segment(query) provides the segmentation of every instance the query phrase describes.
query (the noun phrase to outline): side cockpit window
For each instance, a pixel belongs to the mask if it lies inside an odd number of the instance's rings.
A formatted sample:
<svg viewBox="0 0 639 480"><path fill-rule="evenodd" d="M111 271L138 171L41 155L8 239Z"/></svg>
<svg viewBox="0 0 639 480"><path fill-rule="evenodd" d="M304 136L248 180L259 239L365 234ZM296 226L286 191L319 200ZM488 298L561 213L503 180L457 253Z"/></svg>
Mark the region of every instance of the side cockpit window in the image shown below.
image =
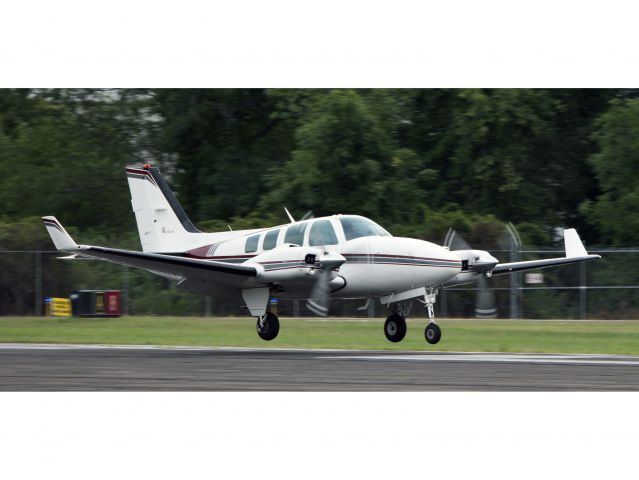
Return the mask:
<svg viewBox="0 0 639 480"><path fill-rule="evenodd" d="M259 240L260 235L256 234L247 238L245 245L245 253L247 253L256 252Z"/></svg>
<svg viewBox="0 0 639 480"><path fill-rule="evenodd" d="M308 223L299 223L289 226L286 232L284 243L288 243L295 244L299 246L303 246L304 234Z"/></svg>
<svg viewBox="0 0 639 480"><path fill-rule="evenodd" d="M312 224L309 236L309 246L317 246L334 245L338 244L338 240L330 220L319 220Z"/></svg>
<svg viewBox="0 0 639 480"><path fill-rule="evenodd" d="M351 240L357 238L368 236L390 236L390 234L381 227L372 221L364 217L354 216L345 216L340 219L344 232L346 240Z"/></svg>

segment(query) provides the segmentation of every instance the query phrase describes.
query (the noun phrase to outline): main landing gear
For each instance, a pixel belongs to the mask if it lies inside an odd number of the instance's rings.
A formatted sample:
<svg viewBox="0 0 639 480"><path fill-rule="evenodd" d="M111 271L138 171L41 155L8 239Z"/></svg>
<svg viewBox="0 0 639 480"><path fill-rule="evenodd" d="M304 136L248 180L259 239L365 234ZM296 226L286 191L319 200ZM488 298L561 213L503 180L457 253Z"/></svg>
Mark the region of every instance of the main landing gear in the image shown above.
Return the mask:
<svg viewBox="0 0 639 480"><path fill-rule="evenodd" d="M267 312L267 313L257 318L257 323L256 327L259 337L264 340L268 341L272 340L276 338L279 332L279 320L277 316L271 312Z"/></svg>
<svg viewBox="0 0 639 480"><path fill-rule="evenodd" d="M401 314L397 313L394 313L387 318L384 327L384 331L386 338L390 341L395 343L403 340L406 334L407 329L405 317Z"/></svg>
<svg viewBox="0 0 639 480"><path fill-rule="evenodd" d="M384 327L384 334L388 340L395 343L403 340L407 332L406 319L404 313L405 309L401 306L395 305L396 311L387 318ZM426 341L430 344L435 344L439 342L442 334L440 328L435 321L434 314L434 304L436 300L437 290L431 288L425 293L423 302L428 310L429 322L425 329L424 334Z"/></svg>

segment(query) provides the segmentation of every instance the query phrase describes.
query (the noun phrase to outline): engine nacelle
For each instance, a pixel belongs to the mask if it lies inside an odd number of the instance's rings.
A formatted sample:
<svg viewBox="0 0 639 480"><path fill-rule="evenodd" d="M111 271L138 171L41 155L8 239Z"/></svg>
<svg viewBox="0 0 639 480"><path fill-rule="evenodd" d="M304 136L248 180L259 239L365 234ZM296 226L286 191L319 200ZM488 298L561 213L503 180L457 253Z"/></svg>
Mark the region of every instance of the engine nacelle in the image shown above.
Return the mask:
<svg viewBox="0 0 639 480"><path fill-rule="evenodd" d="M245 263L253 265L258 269L257 281L278 282L304 279L307 278L313 278L320 266L319 261L326 253L321 249L310 247L304 247L283 245L275 249L267 251L251 259Z"/></svg>

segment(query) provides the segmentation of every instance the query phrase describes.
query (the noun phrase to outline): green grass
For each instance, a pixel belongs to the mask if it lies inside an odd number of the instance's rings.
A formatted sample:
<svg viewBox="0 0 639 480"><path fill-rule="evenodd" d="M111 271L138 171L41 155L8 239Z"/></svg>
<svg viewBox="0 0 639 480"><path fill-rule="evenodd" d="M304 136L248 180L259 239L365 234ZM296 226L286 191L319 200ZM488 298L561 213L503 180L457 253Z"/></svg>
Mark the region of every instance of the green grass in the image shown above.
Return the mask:
<svg viewBox="0 0 639 480"><path fill-rule="evenodd" d="M91 318L0 317L0 342L115 344L140 345L225 346L291 348L313 348L454 351L593 353L639 354L639 321L543 321L443 320L439 322L443 332L442 341L436 345L428 345L424 339L423 332L426 321L422 319L409 319L407 336L402 343L392 344L386 340L382 331L383 319L364 320L334 320L282 318L279 337L269 343L259 339L255 331L255 320L251 318L147 317Z"/></svg>

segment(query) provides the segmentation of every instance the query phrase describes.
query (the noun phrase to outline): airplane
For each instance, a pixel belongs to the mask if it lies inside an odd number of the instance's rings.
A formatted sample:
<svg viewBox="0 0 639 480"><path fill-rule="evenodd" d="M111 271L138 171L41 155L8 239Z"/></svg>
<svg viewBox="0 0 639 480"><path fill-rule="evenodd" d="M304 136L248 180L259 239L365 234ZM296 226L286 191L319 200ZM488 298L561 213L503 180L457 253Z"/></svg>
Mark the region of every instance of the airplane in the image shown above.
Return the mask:
<svg viewBox="0 0 639 480"><path fill-rule="evenodd" d="M175 281L179 288L206 295L224 295L239 292L252 316L257 318L256 329L260 338L269 342L277 337L280 328L278 316L268 310L270 297L306 300L307 309L318 315L327 316L331 299L363 299L367 304L374 299L389 307L389 315L384 324L384 334L391 343L403 340L407 331L406 320L411 300L416 299L425 305L429 317L424 334L428 344L437 344L441 338L441 329L435 320L434 305L440 289L474 282L485 277L599 259L599 255L588 254L575 229L564 229L565 257L507 263L501 263L487 251L470 249L453 251L430 242L411 238L395 237L375 222L362 216L341 214L296 221L285 207L290 223L267 228L206 233L199 231L190 220L157 167L146 164L142 167L126 167L126 174L143 252L77 244L54 216L44 216L42 220L57 250L71 253L70 258L96 258L148 271Z"/></svg>

